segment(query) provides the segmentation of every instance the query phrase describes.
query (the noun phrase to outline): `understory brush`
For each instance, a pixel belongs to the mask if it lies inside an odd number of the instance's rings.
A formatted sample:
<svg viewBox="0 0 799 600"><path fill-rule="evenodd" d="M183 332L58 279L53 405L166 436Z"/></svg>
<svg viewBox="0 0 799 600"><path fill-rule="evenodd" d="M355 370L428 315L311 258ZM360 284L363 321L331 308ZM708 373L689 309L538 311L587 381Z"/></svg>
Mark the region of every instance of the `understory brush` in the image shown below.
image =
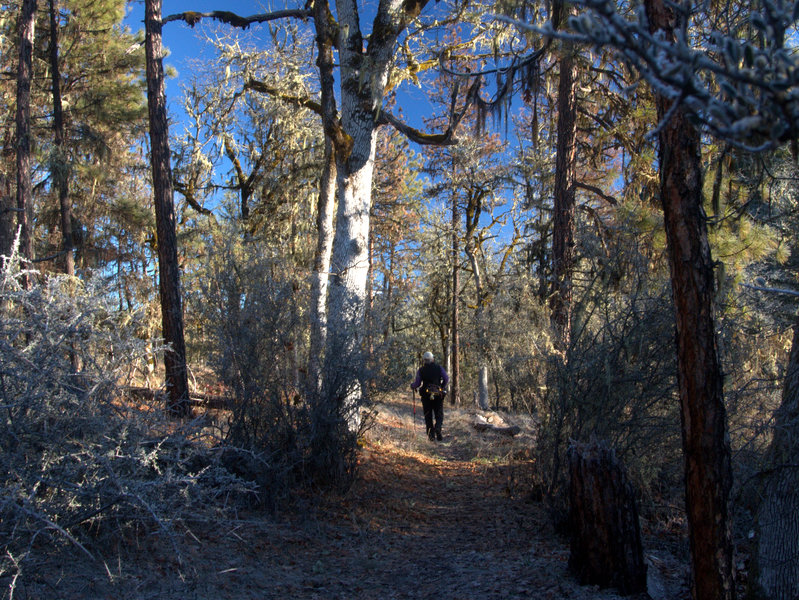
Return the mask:
<svg viewBox="0 0 799 600"><path fill-rule="evenodd" d="M197 518L211 510L222 511L235 507L236 501L253 493L255 489L222 466L214 443L203 434L202 421L170 421L160 406L131 400L122 386L146 360L149 340L139 338L138 314L116 310L101 280L54 276L26 288L17 256L7 258L0 280L0 517L0 580L13 598L15 587L39 557L50 557L69 544L91 556L139 531L159 530L175 542L174 529L184 520Z"/></svg>
<svg viewBox="0 0 799 600"><path fill-rule="evenodd" d="M241 236L230 233L225 244L214 247L198 281L199 293L191 311L195 326L203 329L202 357L228 394L228 410L219 424L219 435L223 439L225 463L236 473L257 485L260 505L273 511L289 503L297 490L320 486L344 489L350 485L355 474L357 439L367 422L361 420L353 428L353 417L358 417L360 405L341 401L349 391L323 392L303 367L307 326L305 283L298 279L295 273L284 270L284 262L265 253L257 245L241 241ZM327 381L336 380L328 374Z"/></svg>

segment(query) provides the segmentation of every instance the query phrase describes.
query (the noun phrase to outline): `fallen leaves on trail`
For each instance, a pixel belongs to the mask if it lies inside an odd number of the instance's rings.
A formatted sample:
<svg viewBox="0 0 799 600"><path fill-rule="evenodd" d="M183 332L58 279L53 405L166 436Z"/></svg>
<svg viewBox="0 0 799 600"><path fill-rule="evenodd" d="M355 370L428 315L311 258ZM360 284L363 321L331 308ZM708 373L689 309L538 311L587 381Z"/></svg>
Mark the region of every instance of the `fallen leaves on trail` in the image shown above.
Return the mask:
<svg viewBox="0 0 799 600"><path fill-rule="evenodd" d="M277 521L259 513L243 514L236 521L186 523L178 541L184 561L180 571L169 543L149 537L145 546L122 548L114 568L88 564L81 557L60 567L43 565L38 580L22 595L57 599L118 598L173 600L186 598L255 599L372 599L509 600L523 598L563 600L606 600L619 598L614 592L579 586L568 573L568 541L555 535L542 505L530 501L529 490L535 465L531 459L535 427L531 419L518 419L522 432L512 439L492 432L475 432L469 411L445 409L444 443L429 443L408 399L392 394L378 403L376 421L365 437L359 460L359 477L347 494L314 496L294 514ZM676 576L658 580L659 588L673 593L683 574L669 562Z"/></svg>

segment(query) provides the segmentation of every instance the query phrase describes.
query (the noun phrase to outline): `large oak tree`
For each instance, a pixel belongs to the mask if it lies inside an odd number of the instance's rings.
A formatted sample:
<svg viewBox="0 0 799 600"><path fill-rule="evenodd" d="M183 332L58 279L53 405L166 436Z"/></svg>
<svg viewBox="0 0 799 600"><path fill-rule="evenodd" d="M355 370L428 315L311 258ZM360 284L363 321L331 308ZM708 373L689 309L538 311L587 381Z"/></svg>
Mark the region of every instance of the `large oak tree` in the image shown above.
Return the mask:
<svg viewBox="0 0 799 600"><path fill-rule="evenodd" d="M352 426L358 426L357 405L363 397L362 380L365 376L364 323L368 294L370 212L377 132L379 125L391 124L415 141L424 144L445 144L451 142L458 117L454 118L445 132L433 135L425 134L407 126L386 111L384 97L402 33L420 15L427 4L427 0L380 0L368 34L364 34L363 9L356 0L336 0L334 20L328 0L317 0L310 6L313 10L299 9L242 17L224 11L183 13L167 17L164 21L182 20L193 25L206 16L237 27L287 18L313 18L319 52L317 63L320 75L321 102L305 98L283 98L315 110L321 115L325 133L333 144L335 159L337 209L329 279L322 388L324 397L341 408ZM338 107L335 101L333 75L336 65L338 69ZM278 93L253 81L251 87L269 93ZM339 61L333 62L335 50Z"/></svg>

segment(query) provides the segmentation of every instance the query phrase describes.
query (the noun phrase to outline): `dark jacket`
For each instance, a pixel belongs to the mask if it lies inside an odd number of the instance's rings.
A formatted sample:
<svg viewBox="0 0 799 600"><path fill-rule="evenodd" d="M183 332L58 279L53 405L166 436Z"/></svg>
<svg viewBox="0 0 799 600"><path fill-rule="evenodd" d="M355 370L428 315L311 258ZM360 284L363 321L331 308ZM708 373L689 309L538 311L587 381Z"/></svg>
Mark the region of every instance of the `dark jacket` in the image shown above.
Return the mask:
<svg viewBox="0 0 799 600"><path fill-rule="evenodd" d="M414 382L411 384L411 388L415 390L421 387L424 394L425 392L426 384L435 384L441 386L442 389L446 389L449 381L448 375L442 367L432 361L431 363L425 363L422 367L418 369Z"/></svg>

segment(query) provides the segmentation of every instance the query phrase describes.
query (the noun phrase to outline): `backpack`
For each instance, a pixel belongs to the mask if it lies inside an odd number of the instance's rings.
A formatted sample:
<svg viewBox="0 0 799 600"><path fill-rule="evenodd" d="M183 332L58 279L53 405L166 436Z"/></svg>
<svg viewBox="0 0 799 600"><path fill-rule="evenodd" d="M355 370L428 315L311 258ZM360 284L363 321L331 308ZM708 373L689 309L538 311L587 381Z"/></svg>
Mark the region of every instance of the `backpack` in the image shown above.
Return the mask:
<svg viewBox="0 0 799 600"><path fill-rule="evenodd" d="M442 399L445 394L445 390L440 384L436 383L425 383L422 387L422 392L430 396L430 398L436 399Z"/></svg>
<svg viewBox="0 0 799 600"><path fill-rule="evenodd" d="M420 370L420 375L422 382L420 392L436 400L441 399L445 396L446 392L445 388L441 384L441 368L433 362L422 366Z"/></svg>

